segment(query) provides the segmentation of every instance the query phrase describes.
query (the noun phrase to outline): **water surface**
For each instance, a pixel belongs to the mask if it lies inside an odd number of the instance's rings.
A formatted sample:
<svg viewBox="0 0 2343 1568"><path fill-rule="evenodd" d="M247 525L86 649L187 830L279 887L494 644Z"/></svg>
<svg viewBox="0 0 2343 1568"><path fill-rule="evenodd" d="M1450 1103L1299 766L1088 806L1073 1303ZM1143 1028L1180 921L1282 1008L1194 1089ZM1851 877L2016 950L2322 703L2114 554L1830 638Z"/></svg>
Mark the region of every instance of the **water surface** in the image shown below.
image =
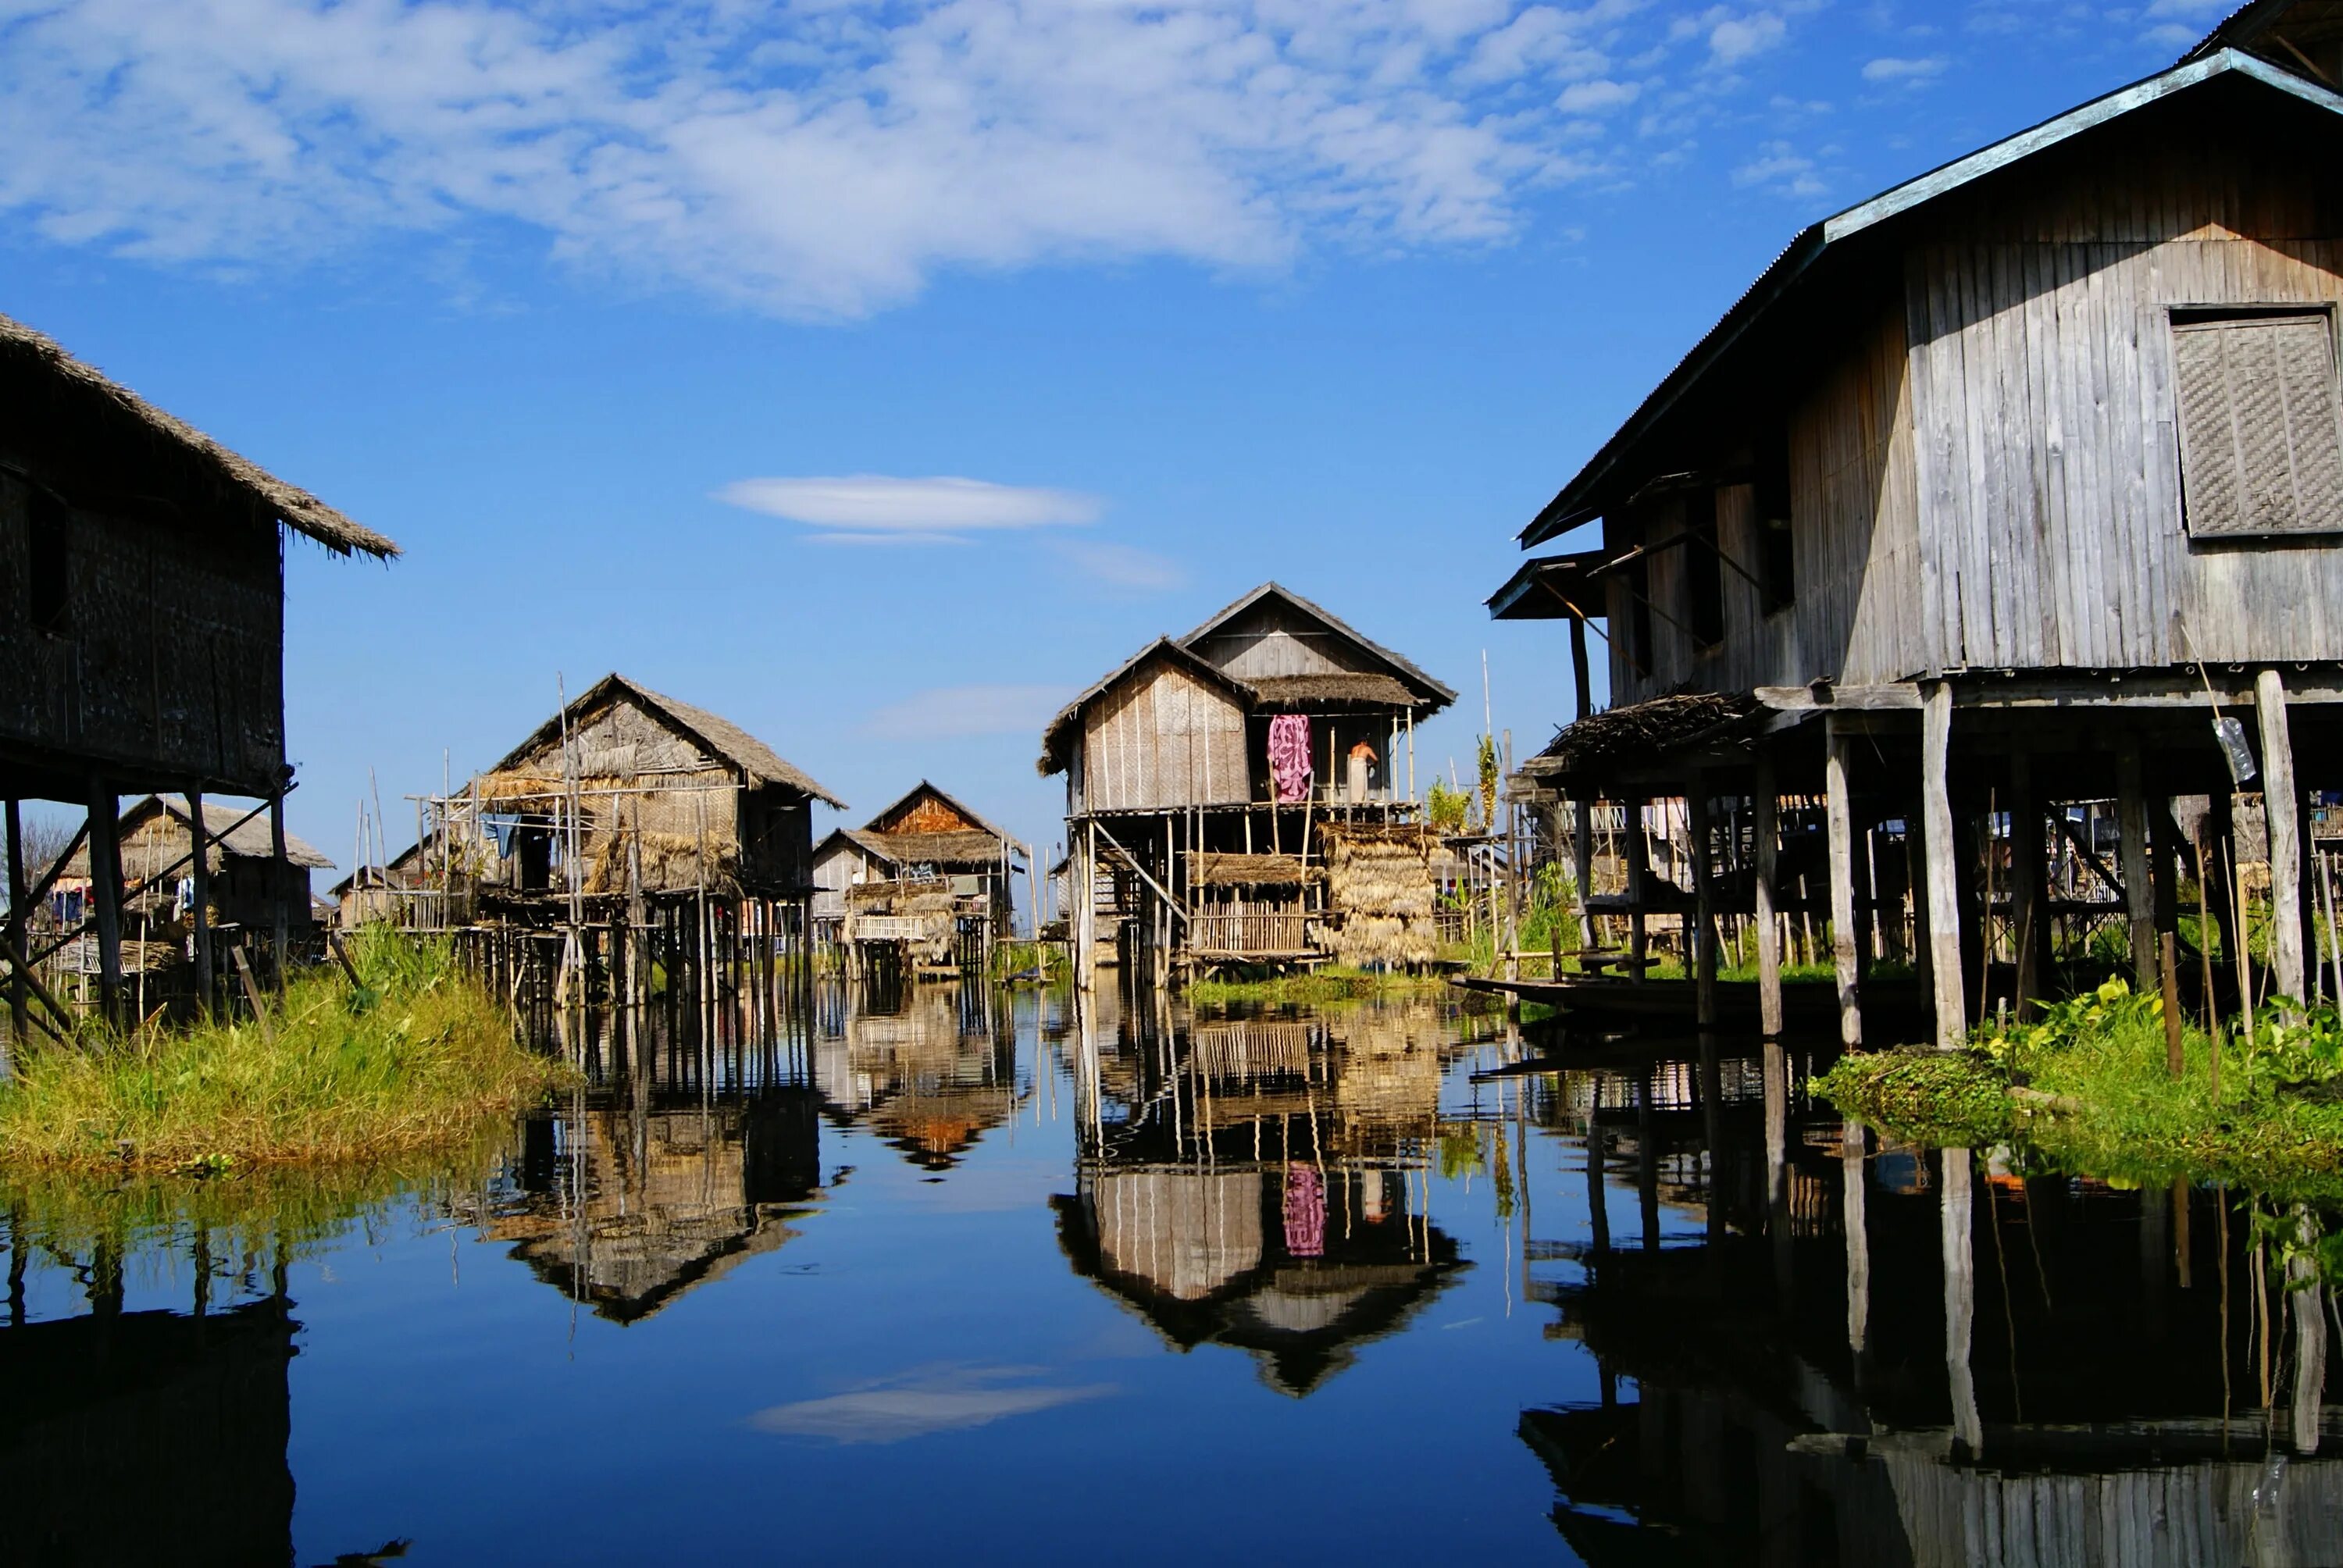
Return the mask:
<svg viewBox="0 0 2343 1568"><path fill-rule="evenodd" d="M946 985L853 997L833 990L779 1031L593 1024L572 1036L594 1084L471 1158L393 1181L25 1186L11 1193L0 1561L233 1563L856 1560L1432 1561L1466 1553L1593 1563L2343 1562L2343 1493L2319 1402L2328 1316L2311 1250L2325 1220L2236 1193L2135 1191L2026 1170L2024 1155L1889 1147L1805 1096L1805 1052L1525 1037L1498 1014L1423 1000L1213 1017L1108 997L1086 1021L1063 999Z"/></svg>

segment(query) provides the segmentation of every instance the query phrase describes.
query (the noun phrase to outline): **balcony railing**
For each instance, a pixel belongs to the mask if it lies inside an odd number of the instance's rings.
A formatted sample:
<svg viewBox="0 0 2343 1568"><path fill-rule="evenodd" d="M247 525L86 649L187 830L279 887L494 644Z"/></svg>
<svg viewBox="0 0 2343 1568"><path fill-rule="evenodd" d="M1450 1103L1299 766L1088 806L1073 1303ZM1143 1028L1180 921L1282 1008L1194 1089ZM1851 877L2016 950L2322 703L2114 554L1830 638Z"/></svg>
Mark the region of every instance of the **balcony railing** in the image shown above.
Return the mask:
<svg viewBox="0 0 2343 1568"><path fill-rule="evenodd" d="M1314 951L1308 936L1309 917L1300 912L1204 913L1194 916L1189 933L1190 949L1200 955L1218 957L1285 957L1305 955Z"/></svg>

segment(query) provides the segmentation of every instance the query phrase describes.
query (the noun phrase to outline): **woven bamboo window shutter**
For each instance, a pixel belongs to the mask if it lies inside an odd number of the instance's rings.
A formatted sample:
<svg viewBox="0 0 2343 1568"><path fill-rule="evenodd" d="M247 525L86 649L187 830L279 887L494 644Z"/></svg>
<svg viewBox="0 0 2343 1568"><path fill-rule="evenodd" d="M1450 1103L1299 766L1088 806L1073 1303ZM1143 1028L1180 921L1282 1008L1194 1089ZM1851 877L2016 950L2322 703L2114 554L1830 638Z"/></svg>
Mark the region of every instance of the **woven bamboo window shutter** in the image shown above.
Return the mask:
<svg viewBox="0 0 2343 1568"><path fill-rule="evenodd" d="M2211 538L2343 531L2343 427L2331 318L2323 311L2175 319L2173 327L2186 521L2191 536Z"/></svg>

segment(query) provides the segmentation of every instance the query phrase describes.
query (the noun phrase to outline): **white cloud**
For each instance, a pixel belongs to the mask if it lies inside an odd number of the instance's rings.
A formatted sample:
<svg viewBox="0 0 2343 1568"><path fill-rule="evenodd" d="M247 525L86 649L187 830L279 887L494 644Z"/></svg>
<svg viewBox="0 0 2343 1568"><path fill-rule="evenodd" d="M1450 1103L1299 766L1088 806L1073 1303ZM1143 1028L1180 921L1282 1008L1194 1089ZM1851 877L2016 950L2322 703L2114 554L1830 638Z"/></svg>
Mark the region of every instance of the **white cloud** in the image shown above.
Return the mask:
<svg viewBox="0 0 2343 1568"><path fill-rule="evenodd" d="M1566 114L1577 115L1604 114L1633 103L1641 92L1637 84L1599 79L1572 84L1557 97L1557 107Z"/></svg>
<svg viewBox="0 0 2343 1568"><path fill-rule="evenodd" d="M1113 1384L995 1386L1002 1380L1030 1374L1027 1369L1000 1368L955 1372L769 1408L749 1417L749 1425L768 1432L816 1438L844 1444L895 1442L940 1432L982 1426L1004 1418L1103 1397L1118 1392Z"/></svg>
<svg viewBox="0 0 2343 1568"><path fill-rule="evenodd" d="M1096 519L1101 506L1095 497L1057 488L1010 486L959 477L906 477L873 475L759 478L738 479L716 492L717 500L823 529L812 538L825 543L958 543L960 532L1087 524Z"/></svg>
<svg viewBox="0 0 2343 1568"><path fill-rule="evenodd" d="M1861 75L1865 81L1875 83L1909 82L1934 77L1945 70L1948 63L1944 56L1920 58L1881 57L1871 60L1862 68Z"/></svg>
<svg viewBox="0 0 2343 1568"><path fill-rule="evenodd" d="M1741 17L1731 17L1716 23L1708 35L1712 60L1718 65L1733 66L1778 45L1786 36L1787 28L1783 17L1771 12L1758 11Z"/></svg>
<svg viewBox="0 0 2343 1568"><path fill-rule="evenodd" d="M1731 178L1736 186L1764 186L1790 196L1802 198L1820 196L1826 188L1814 159L1797 153L1787 143L1776 141L1761 146L1757 156L1734 169Z"/></svg>
<svg viewBox="0 0 2343 1568"><path fill-rule="evenodd" d="M864 724L868 734L886 739L910 739L1038 732L1074 693L1071 688L1051 685L980 684L927 689L875 710Z"/></svg>
<svg viewBox="0 0 2343 1568"><path fill-rule="evenodd" d="M1056 541L1055 549L1087 578L1111 587L1132 590L1161 591L1182 586L1188 578L1185 569L1177 562L1158 553L1132 546L1108 541L1068 538Z"/></svg>
<svg viewBox="0 0 2343 1568"><path fill-rule="evenodd" d="M579 7L458 0L69 0L0 3L0 206L21 232L166 265L286 266L390 236L536 235L571 267L804 317L852 317L914 297L939 270L1162 255L1220 268L1281 267L1315 242L1428 246L1503 242L1518 231L1517 193L1582 171L1557 146L1558 115L1500 105L1515 84L1594 75L1628 0L1569 11L1503 0L1363 0L1315 8L1286 1L910 0L887 6L669 0ZM1762 13L1715 27L1711 47L1736 59L1780 35L1779 18Z"/></svg>

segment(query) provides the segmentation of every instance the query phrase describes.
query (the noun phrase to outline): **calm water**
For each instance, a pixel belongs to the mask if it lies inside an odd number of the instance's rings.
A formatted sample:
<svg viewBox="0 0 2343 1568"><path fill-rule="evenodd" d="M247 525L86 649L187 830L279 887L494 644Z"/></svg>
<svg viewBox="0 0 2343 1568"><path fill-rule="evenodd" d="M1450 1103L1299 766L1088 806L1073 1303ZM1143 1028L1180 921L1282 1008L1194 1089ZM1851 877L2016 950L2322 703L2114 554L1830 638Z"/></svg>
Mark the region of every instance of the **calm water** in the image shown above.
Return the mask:
<svg viewBox="0 0 2343 1568"><path fill-rule="evenodd" d="M0 1561L258 1563L955 1560L1732 1563L2343 1562L2343 1493L2315 1399L2296 1410L2297 1367L2323 1368L2328 1313L2257 1237L2316 1238L2323 1221L2214 1191L2145 1193L2011 1170L2013 1156L1883 1147L1805 1096L1803 1054L1612 1053L1612 1066L1536 1072L1541 1045L1493 1015L1418 1002L1235 1019L1105 1003L1087 1029L1057 1000L941 986L857 1001L831 993L779 1039L706 1048L595 1032L596 1087L454 1169L367 1191L228 1179L191 1188L51 1188L11 1193Z"/></svg>

